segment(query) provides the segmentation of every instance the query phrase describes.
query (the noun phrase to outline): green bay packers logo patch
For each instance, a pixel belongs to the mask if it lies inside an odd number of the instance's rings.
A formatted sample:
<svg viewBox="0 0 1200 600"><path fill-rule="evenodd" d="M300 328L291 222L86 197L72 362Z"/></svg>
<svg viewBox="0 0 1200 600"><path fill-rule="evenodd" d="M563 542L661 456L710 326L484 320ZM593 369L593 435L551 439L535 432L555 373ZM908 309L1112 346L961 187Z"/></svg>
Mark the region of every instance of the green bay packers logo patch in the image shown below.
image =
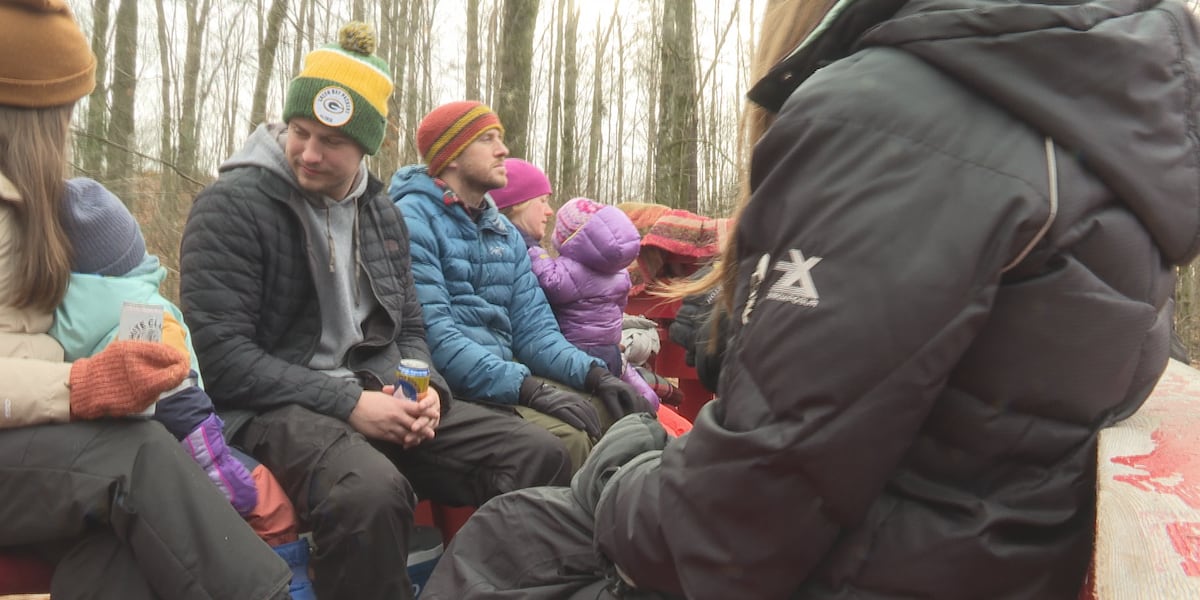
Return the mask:
<svg viewBox="0 0 1200 600"><path fill-rule="evenodd" d="M352 118L354 111L354 103L350 95L342 88L330 86L323 89L315 96L313 104L313 112L318 121L327 126L334 127L340 127L346 124Z"/></svg>

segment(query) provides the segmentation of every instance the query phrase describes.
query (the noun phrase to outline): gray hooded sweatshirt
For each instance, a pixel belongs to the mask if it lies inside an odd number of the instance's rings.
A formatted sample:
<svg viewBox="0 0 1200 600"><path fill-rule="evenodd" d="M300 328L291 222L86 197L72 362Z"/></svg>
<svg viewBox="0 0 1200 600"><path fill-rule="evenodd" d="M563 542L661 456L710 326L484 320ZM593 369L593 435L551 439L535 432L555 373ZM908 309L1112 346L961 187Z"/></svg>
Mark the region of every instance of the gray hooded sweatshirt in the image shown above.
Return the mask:
<svg viewBox="0 0 1200 600"><path fill-rule="evenodd" d="M342 199L304 194L284 152L287 133L286 125L279 123L260 126L241 149L221 165L222 170L246 166L261 166L291 183L298 192L289 198L307 233L308 251L321 310L321 340L308 366L335 376L354 377L344 365L347 351L363 340L362 323L376 305L375 295L361 292L369 289L370 284L359 260L357 232L358 203L366 189L368 177L365 162L360 163L359 171L348 195Z"/></svg>

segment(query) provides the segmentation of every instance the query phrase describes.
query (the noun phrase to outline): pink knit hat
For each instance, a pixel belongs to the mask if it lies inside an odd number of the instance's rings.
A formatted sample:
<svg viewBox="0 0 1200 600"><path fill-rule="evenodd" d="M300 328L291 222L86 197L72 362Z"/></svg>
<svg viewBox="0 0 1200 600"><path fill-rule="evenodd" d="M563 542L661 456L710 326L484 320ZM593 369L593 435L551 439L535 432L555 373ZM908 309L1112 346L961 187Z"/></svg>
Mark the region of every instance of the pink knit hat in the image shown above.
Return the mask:
<svg viewBox="0 0 1200 600"><path fill-rule="evenodd" d="M489 192L498 209L502 209L519 204L538 197L552 193L551 185L547 177L542 170L530 163L520 159L510 158L505 160L507 180L507 186Z"/></svg>
<svg viewBox="0 0 1200 600"><path fill-rule="evenodd" d="M573 235L590 219L592 215L600 211L603 206L587 198L577 197L569 201L559 208L556 214L553 236L554 244L556 248L560 247L565 241Z"/></svg>

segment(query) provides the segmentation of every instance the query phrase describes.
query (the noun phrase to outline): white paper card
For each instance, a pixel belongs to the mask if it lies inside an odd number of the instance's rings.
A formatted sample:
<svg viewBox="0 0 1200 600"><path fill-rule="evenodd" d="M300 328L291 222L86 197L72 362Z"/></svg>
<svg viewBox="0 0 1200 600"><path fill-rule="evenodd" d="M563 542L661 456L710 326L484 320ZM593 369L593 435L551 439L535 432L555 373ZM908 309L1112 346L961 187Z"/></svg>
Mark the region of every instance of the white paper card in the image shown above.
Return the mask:
<svg viewBox="0 0 1200 600"><path fill-rule="evenodd" d="M155 342L161 342L164 313L164 306L127 302L123 303L118 327L117 340L133 340ZM155 414L155 404L151 404L146 410L129 416L133 417L149 418Z"/></svg>
<svg viewBox="0 0 1200 600"><path fill-rule="evenodd" d="M157 305L124 302L122 307L117 336L117 340L134 340L154 342L161 342L164 313L164 307Z"/></svg>

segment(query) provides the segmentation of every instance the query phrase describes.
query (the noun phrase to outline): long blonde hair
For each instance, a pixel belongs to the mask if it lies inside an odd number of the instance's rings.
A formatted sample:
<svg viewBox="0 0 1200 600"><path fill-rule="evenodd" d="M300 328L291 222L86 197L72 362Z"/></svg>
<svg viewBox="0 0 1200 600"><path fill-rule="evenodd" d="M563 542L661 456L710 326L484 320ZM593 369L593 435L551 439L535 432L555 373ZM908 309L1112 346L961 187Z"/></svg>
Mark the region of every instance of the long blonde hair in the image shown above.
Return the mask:
<svg viewBox="0 0 1200 600"><path fill-rule="evenodd" d="M16 214L19 227L14 245L18 255L4 258L15 262L13 300L18 308L36 308L51 311L59 305L66 291L70 271L71 247L58 218L65 185L70 124L74 103L68 105L43 108L19 108L0 105L0 171L14 186L21 200L9 202Z"/></svg>
<svg viewBox="0 0 1200 600"><path fill-rule="evenodd" d="M751 83L756 82L764 77L769 70L798 46L819 24L837 0L771 0L764 11L761 31L751 68ZM736 225L750 198L749 179L749 164L742 166L739 201L733 215L734 230L730 233L713 270L700 278L676 282L665 287L659 294L674 299L707 291L721 285L720 304L727 312L732 312L734 288L737 280L736 241ZM739 120L739 142L751 149L766 132L774 121L775 114L751 102L746 102ZM747 151L747 164L753 154ZM713 335L710 341L715 344L717 336ZM716 327L717 319L712 319L712 327Z"/></svg>

